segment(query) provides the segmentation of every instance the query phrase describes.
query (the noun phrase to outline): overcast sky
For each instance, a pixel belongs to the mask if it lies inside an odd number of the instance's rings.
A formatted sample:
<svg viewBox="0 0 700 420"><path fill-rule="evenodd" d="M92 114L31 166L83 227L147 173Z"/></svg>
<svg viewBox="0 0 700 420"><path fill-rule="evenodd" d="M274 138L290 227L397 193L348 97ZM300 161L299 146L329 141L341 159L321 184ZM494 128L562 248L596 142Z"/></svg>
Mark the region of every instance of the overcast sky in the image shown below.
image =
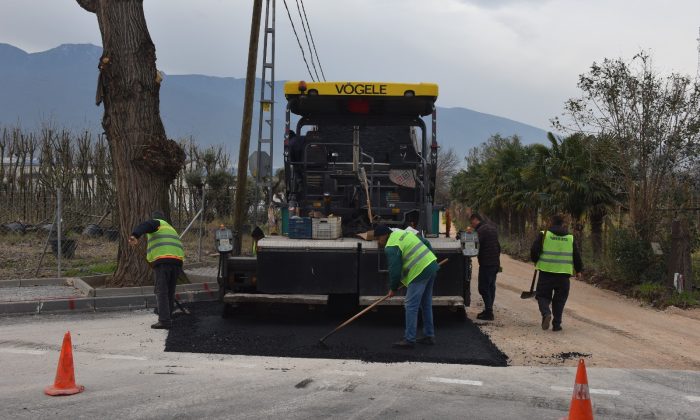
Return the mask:
<svg viewBox="0 0 700 420"><path fill-rule="evenodd" d="M517 120L547 129L551 118L560 114L565 99L577 95L576 78L594 62L607 57L630 58L642 48L651 51L658 70L695 74L698 60L697 44L700 10L699 0L494 0L306 0L304 4L327 80L372 80L418 82L437 82L440 86L439 106L460 106ZM157 49L158 67L170 74L199 74L244 77L252 0L144 0L147 22ZM63 43L90 43L101 45L96 17L80 8L74 0L0 0L0 42L9 43L30 52L44 51ZM278 0L276 79L309 79L282 1ZM300 36L304 42L295 0L287 0Z"/></svg>

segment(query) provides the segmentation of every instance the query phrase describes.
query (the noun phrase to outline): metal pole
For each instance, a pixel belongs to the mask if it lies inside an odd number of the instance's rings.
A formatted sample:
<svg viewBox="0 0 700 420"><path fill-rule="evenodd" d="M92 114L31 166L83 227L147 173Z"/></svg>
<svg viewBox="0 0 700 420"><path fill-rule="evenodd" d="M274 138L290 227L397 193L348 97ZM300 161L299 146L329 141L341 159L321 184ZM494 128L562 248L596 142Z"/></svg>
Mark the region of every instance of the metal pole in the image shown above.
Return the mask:
<svg viewBox="0 0 700 420"><path fill-rule="evenodd" d="M62 193L59 188L57 191L57 246L58 250L57 255L57 266L58 278L61 278L61 271L62 249Z"/></svg>
<svg viewBox="0 0 700 420"><path fill-rule="evenodd" d="M38 275L42 265L44 257L47 251L49 242L54 229L56 226L56 218L57 214L55 211L54 215L50 230L47 236L45 243L44 249L40 257L40 259L37 268L35 272L34 277L38 277Z"/></svg>
<svg viewBox="0 0 700 420"><path fill-rule="evenodd" d="M182 239L189 230L194 223L194 222L198 220L198 217L202 214L203 210L201 208L198 212L190 222L180 235L180 239Z"/></svg>
<svg viewBox="0 0 700 420"><path fill-rule="evenodd" d="M206 188L203 188L202 192L202 196L201 200L202 200L200 212L199 234L198 255L198 262L201 262L202 258L202 247L203 229L205 206L205 194Z"/></svg>
<svg viewBox="0 0 700 420"><path fill-rule="evenodd" d="M252 17L245 89L245 96L241 132L237 173L237 180L235 196L234 227L234 255L240 255L241 249L241 236L244 219L246 195L248 157L252 120L252 115L254 88L256 70L259 34L262 11L262 0L254 0Z"/></svg>

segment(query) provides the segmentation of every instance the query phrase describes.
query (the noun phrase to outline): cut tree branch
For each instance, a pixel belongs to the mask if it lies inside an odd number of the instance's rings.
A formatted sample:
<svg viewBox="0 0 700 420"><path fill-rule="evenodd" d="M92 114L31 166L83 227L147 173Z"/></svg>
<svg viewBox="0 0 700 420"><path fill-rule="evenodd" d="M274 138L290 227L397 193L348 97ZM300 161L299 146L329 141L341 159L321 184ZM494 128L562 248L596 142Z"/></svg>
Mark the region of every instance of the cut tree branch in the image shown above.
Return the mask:
<svg viewBox="0 0 700 420"><path fill-rule="evenodd" d="M89 12L96 13L98 5L98 0L76 0L79 5L80 6L84 9Z"/></svg>

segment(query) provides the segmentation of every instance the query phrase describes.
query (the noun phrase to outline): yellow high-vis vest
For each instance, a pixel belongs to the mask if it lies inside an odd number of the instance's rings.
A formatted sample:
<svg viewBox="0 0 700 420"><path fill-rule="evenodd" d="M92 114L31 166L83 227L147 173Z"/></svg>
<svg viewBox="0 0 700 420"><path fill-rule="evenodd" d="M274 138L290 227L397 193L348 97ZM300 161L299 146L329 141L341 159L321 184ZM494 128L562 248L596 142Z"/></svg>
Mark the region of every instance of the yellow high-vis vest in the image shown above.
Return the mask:
<svg viewBox="0 0 700 420"><path fill-rule="evenodd" d="M160 219L155 219L159 221L160 225L157 231L147 234L147 261L150 263L162 258L172 258L184 261L184 249L181 241L175 229L170 224L165 221Z"/></svg>
<svg viewBox="0 0 700 420"><path fill-rule="evenodd" d="M542 252L538 261L537 260L536 268L541 271L551 273L557 273L574 275L573 254L573 250L574 238L571 234L563 236L556 235L549 231L545 231L542 248Z"/></svg>
<svg viewBox="0 0 700 420"><path fill-rule="evenodd" d="M438 259L423 242L413 233L406 231L397 229L392 232L387 242L386 247L395 246L399 247L402 255L402 282L406 287L416 278L420 275L425 268Z"/></svg>

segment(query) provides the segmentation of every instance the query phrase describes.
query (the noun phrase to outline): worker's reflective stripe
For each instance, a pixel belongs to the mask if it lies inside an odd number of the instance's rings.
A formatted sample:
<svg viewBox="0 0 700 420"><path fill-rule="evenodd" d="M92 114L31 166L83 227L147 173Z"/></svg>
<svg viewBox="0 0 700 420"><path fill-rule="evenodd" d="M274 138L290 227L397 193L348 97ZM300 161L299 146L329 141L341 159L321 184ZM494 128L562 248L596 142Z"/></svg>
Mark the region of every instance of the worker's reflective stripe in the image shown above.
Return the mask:
<svg viewBox="0 0 700 420"><path fill-rule="evenodd" d="M565 256L572 256L572 253L566 252L559 252L547 251L543 251L542 254L545 255Z"/></svg>
<svg viewBox="0 0 700 420"><path fill-rule="evenodd" d="M148 243L147 250L147 261L152 262L158 259L165 258L172 258L184 260L184 248L175 229L164 220L155 219L160 223L158 231L147 234Z"/></svg>
<svg viewBox="0 0 700 420"><path fill-rule="evenodd" d="M426 249L408 264L406 266L404 269L404 272L409 272L411 268L412 268L424 257L429 253L431 253L429 249L423 245L423 247Z"/></svg>
<svg viewBox="0 0 700 420"><path fill-rule="evenodd" d="M151 252L152 251L156 248L166 246L171 246L176 247L180 249L184 249L181 243L173 242L160 242L158 243L148 247L147 252Z"/></svg>
<svg viewBox="0 0 700 420"><path fill-rule="evenodd" d="M174 239L179 241L180 239L178 235L164 234L159 233L161 232L154 232L151 239Z"/></svg>
<svg viewBox="0 0 700 420"><path fill-rule="evenodd" d="M566 235L562 236L556 235L547 230L544 234L544 238L542 246L542 251L536 265L537 269L544 272L574 275L573 256L573 245L574 239L573 235Z"/></svg>
<svg viewBox="0 0 700 420"><path fill-rule="evenodd" d="M425 246L421 243L417 244L402 258L408 259L423 246Z"/></svg>
<svg viewBox="0 0 700 420"><path fill-rule="evenodd" d="M386 247L394 246L398 247L402 255L402 283L407 286L416 278L420 275L425 268L437 259L427 246L414 234L408 231L396 230L389 236Z"/></svg>
<svg viewBox="0 0 700 420"><path fill-rule="evenodd" d="M540 258L538 261L546 262L551 263L557 264L569 262L573 263L573 258L565 260L550 259L544 258Z"/></svg>

